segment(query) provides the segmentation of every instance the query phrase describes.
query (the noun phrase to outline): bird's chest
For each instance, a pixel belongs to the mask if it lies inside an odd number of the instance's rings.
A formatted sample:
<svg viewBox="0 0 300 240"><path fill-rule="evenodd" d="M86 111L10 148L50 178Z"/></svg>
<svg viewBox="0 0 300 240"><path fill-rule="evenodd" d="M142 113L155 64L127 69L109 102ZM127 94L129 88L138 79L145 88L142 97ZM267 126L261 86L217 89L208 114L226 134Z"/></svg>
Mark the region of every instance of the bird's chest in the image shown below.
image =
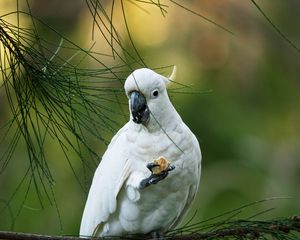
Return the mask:
<svg viewBox="0 0 300 240"><path fill-rule="evenodd" d="M198 169L198 159L195 158L194 151L194 146L191 135L189 131L184 131L180 125L167 133L163 131L152 133L140 131L135 131L127 133L128 146L126 149L126 153L130 166L132 175L144 178L150 175L150 172L146 165L156 159L162 156L169 161L171 165L175 166L175 170L169 173L167 179L163 181L162 187L169 184L172 191L174 185L175 186L186 185L186 180L190 179L185 176L194 175L196 169ZM131 181L137 181L138 177ZM172 184L168 183L172 181Z"/></svg>
<svg viewBox="0 0 300 240"><path fill-rule="evenodd" d="M183 159L182 157L189 148L188 144L186 144L187 140L187 136L179 129L177 129L167 134L162 131L154 133L150 133L145 131L134 131L127 134L128 146L126 155L128 156L128 159L132 159L134 165L141 171L148 171L146 164L162 156L165 158L177 167L181 167L180 163Z"/></svg>
<svg viewBox="0 0 300 240"><path fill-rule="evenodd" d="M142 229L146 232L155 226L163 228L168 228L179 215L186 203L190 190L190 186L197 183L197 164L192 158L191 153L193 152L192 145L188 140L188 136L180 135L180 132L174 131L167 136L164 134L159 134L150 136L146 134L140 134L136 136L130 134L131 140L127 149L128 158L130 159L132 170L123 190L122 203L120 210L120 219L124 227L129 231L136 229ZM146 167L147 163L151 162L161 156L162 156L170 161L171 165L175 166L174 170L170 172L166 178L158 183L141 190L138 187L141 180L150 176L151 172Z"/></svg>

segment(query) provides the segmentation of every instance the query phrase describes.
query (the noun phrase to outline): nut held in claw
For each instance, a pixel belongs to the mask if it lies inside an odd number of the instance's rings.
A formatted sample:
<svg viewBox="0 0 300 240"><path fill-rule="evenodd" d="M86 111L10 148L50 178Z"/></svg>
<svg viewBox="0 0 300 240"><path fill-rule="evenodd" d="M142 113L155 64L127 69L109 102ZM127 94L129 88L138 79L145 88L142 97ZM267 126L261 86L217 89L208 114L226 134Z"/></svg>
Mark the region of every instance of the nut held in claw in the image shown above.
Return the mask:
<svg viewBox="0 0 300 240"><path fill-rule="evenodd" d="M170 165L170 161L169 161L165 158L162 156L160 156L160 157L154 160L153 161L154 164L158 164L160 166L156 166L152 168L152 173L155 174L159 174L167 169Z"/></svg>

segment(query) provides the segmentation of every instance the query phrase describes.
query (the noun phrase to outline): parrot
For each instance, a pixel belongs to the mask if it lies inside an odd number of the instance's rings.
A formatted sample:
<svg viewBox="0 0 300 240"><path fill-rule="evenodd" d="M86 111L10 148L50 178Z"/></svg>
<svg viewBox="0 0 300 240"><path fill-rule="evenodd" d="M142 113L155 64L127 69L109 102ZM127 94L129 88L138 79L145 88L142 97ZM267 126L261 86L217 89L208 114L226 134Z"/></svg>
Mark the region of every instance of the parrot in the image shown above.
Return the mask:
<svg viewBox="0 0 300 240"><path fill-rule="evenodd" d="M178 225L187 211L198 190L201 172L201 161L202 157L200 147L196 137L183 121L171 102L167 90L168 85L175 80L176 72L176 66L174 66L173 71L168 78L148 68L135 69L127 78L124 85L125 92L129 102L130 120L114 135L95 172L82 216L79 236L87 237L124 236L130 234L150 234L154 236L163 236L166 231L173 229Z"/></svg>

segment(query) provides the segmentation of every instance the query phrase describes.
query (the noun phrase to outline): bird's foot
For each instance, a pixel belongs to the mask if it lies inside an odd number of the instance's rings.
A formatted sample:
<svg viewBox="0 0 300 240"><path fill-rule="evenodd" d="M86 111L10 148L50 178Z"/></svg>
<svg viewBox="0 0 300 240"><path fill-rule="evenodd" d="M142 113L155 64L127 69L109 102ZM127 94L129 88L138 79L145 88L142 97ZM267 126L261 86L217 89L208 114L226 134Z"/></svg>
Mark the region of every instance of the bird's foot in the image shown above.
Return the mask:
<svg viewBox="0 0 300 240"><path fill-rule="evenodd" d="M164 169L159 172L155 171L154 172L154 168L159 167L161 167L161 164L153 162L149 163L146 166L151 172L153 175L159 175L166 172L167 174L170 170L171 171L175 169L175 166L173 165L169 165Z"/></svg>
<svg viewBox="0 0 300 240"><path fill-rule="evenodd" d="M151 233L151 238L154 240L164 240L164 233L161 231L154 231L152 232Z"/></svg>
<svg viewBox="0 0 300 240"><path fill-rule="evenodd" d="M153 162L147 164L147 168L151 171L151 173L150 177L143 179L140 183L140 189L143 189L153 184L156 184L167 177L169 172L175 169L175 166L169 164L169 161L168 164L165 164L165 163L167 160L165 158L161 157L158 159L161 161L156 160ZM163 166L162 161L163 163L164 161L164 166Z"/></svg>

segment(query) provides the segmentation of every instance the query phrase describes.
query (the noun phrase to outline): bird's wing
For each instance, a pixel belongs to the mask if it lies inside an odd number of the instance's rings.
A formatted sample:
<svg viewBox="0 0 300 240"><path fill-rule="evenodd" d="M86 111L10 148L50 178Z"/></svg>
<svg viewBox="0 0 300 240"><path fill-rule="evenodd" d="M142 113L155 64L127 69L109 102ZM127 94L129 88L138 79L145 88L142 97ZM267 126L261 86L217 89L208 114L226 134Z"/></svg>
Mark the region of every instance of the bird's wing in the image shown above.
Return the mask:
<svg viewBox="0 0 300 240"><path fill-rule="evenodd" d="M186 202L183 208L179 213L179 214L175 220L170 227L171 229L177 226L181 221L183 217L186 213L189 208L191 203L195 197L196 194L199 186L199 181L197 181L197 184L195 184L191 185L188 191L187 195ZM193 138L192 143L193 141L195 159L197 159L198 163L198 168L196 169L194 169L198 171L197 175L200 181L201 170L201 159L202 159L200 147L197 139L193 134L192 136Z"/></svg>
<svg viewBox="0 0 300 240"><path fill-rule="evenodd" d="M118 194L129 174L128 160L125 154L126 143L126 132L129 128L127 123L113 138L102 158L101 163L98 167L94 175L94 176L82 218L80 230L80 236L91 236L100 230L102 223L108 220L109 216L116 210L117 201L116 200Z"/></svg>

